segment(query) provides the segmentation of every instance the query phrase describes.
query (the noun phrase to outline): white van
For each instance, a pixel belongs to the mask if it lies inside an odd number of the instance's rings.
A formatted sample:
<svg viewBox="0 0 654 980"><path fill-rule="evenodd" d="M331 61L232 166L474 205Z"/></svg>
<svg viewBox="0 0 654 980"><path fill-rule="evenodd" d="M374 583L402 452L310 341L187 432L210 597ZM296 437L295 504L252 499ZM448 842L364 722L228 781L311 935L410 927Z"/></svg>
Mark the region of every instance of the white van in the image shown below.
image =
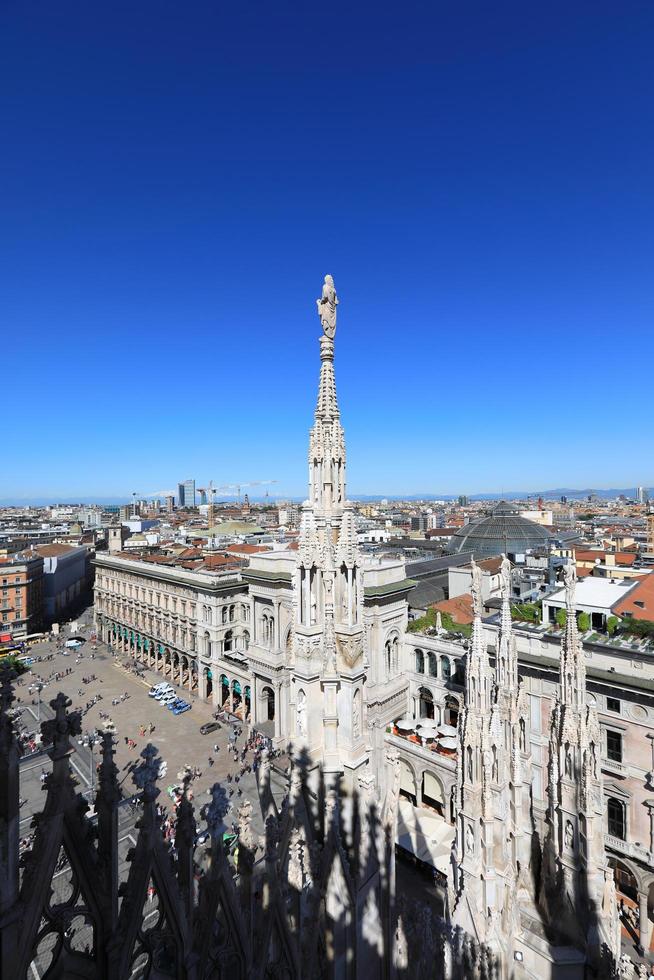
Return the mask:
<svg viewBox="0 0 654 980"><path fill-rule="evenodd" d="M163 694L167 691L173 691L172 686L167 682L160 682L160 683L152 687L148 693L150 697L155 697L160 694Z"/></svg>

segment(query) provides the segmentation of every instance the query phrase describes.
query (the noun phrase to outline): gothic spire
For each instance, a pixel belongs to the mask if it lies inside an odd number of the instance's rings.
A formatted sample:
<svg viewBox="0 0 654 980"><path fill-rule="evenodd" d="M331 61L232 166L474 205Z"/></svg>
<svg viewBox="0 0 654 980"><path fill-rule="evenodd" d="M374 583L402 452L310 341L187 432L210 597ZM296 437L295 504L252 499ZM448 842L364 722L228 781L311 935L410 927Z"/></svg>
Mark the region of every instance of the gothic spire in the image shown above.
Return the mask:
<svg viewBox="0 0 654 980"><path fill-rule="evenodd" d="M580 642L576 620L575 597L576 576L574 563L566 564L564 572L565 580L566 622L565 631L561 646L560 675L560 700L563 705L578 710L585 706L586 676L584 658Z"/></svg>
<svg viewBox="0 0 654 980"><path fill-rule="evenodd" d="M502 555L501 571L502 587L502 603L496 655L495 674L495 680L498 691L504 690L516 692L518 688L518 669L515 639L513 635L510 600L511 596L511 567L510 562L506 555Z"/></svg>
<svg viewBox="0 0 654 980"><path fill-rule="evenodd" d="M472 571L472 580L471 587L474 617L471 638L466 660L466 708L481 715L488 717L490 713L492 692L490 670L482 623L482 571L473 559L471 563Z"/></svg>
<svg viewBox="0 0 654 980"><path fill-rule="evenodd" d="M344 437L337 400L334 372L334 341L336 326L338 300L332 276L326 275L321 298L316 300L323 333L320 339L321 368L317 403L314 424L311 430L309 452L309 502L319 511L330 513L341 510L345 499L345 456Z"/></svg>

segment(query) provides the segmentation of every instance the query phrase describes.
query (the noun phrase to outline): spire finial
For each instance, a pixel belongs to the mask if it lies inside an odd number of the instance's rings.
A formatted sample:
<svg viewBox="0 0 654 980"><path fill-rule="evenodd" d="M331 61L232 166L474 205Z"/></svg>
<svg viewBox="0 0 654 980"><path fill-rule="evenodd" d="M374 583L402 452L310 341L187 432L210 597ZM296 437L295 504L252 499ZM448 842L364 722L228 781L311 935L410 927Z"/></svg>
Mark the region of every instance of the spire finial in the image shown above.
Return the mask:
<svg viewBox="0 0 654 980"><path fill-rule="evenodd" d="M329 274L324 277L324 283L322 289L322 296L316 301L324 335L328 340L333 341L335 336L336 328L338 298L335 289L333 277Z"/></svg>

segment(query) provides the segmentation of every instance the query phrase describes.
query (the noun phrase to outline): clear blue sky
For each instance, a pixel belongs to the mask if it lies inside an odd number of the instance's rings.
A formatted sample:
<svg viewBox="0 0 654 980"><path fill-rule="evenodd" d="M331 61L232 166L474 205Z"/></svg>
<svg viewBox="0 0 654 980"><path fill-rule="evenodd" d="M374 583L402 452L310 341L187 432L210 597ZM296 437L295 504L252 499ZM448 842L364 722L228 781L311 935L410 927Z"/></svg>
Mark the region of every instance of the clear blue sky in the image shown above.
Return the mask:
<svg viewBox="0 0 654 980"><path fill-rule="evenodd" d="M222 482L276 479L276 493L301 494L305 489L307 436L317 387L319 323L314 308L324 273L333 273L341 300L337 347L337 382L347 441L350 492L463 492L654 483L654 431L652 421L654 198L653 68L654 4L647 2L445 3L164 2L11 2L0 11L0 294L3 429L0 497L118 495L163 489L188 476Z"/></svg>

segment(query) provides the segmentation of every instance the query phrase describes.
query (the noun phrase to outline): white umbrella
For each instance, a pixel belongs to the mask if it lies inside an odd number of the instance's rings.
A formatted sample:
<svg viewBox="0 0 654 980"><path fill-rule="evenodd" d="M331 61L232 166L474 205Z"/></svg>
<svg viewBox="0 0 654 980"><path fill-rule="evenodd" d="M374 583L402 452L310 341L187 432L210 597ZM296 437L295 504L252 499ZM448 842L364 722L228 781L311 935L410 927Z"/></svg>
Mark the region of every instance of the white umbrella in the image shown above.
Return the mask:
<svg viewBox="0 0 654 980"><path fill-rule="evenodd" d="M452 750L458 748L458 739L451 737L447 737L440 740L439 745L441 748Z"/></svg>
<svg viewBox="0 0 654 980"><path fill-rule="evenodd" d="M438 729L441 734L445 736L457 736L457 730L455 726L444 724L440 725Z"/></svg>
<svg viewBox="0 0 654 980"><path fill-rule="evenodd" d="M409 719L405 718L400 720L396 722L396 727L403 731L407 731L412 730L416 727L416 723L415 719Z"/></svg>

